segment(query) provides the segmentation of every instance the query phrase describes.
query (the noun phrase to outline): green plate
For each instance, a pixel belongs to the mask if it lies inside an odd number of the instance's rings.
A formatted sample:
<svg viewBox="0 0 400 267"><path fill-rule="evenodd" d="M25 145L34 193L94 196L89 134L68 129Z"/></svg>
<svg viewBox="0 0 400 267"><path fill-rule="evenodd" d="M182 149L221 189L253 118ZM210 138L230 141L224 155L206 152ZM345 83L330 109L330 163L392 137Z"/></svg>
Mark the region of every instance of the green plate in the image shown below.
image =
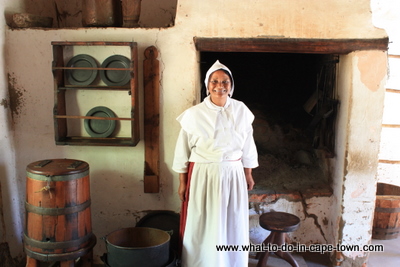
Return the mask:
<svg viewBox="0 0 400 267"><path fill-rule="evenodd" d="M87 119L84 120L84 125L85 129L90 136L93 137L104 137L102 138L108 137L114 132L116 124L115 120L88 119ZM103 106L99 106L91 109L86 115L87 116L98 117L107 117L111 118L116 117L114 112L108 108Z"/></svg>
<svg viewBox="0 0 400 267"><path fill-rule="evenodd" d="M127 57L120 55L113 55L104 60L105 61L101 64L101 68L122 68L127 70L100 70L100 76L104 83L110 86L124 86L130 81L131 77L129 67L130 69L130 61Z"/></svg>
<svg viewBox="0 0 400 267"><path fill-rule="evenodd" d="M96 78L98 74L98 70L96 69L91 70L77 69L70 70L66 70L66 74L67 80L71 85L79 85L83 86L90 85ZM68 67L91 68L98 68L97 61L92 57L88 55L84 54L80 54L75 56L68 61L67 66Z"/></svg>

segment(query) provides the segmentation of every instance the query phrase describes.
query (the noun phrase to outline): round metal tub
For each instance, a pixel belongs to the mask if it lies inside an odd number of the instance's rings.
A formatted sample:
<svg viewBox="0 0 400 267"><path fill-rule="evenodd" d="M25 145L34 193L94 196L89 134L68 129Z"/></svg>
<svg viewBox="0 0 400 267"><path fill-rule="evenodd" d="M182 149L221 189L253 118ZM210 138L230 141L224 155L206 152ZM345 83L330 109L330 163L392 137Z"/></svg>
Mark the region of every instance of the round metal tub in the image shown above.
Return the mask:
<svg viewBox="0 0 400 267"><path fill-rule="evenodd" d="M166 232L155 228L139 227L132 227L118 230L111 233L104 238L106 243L107 253L107 265L111 267L126 267L130 266L153 267L160 267L168 265L169 259L170 235Z"/></svg>

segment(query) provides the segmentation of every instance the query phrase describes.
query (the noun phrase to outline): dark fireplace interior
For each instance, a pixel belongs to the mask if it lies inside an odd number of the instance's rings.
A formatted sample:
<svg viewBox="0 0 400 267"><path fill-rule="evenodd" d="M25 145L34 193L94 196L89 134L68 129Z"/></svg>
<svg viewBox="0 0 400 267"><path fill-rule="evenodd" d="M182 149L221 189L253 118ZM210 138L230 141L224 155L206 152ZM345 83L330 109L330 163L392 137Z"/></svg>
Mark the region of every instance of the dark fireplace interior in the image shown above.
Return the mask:
<svg viewBox="0 0 400 267"><path fill-rule="evenodd" d="M233 98L242 101L251 109L255 116L254 126L254 136L259 156L259 167L253 170L253 176L256 182L255 191L264 191L285 192L329 187L330 182L329 169L327 158L334 157L334 127L338 104L335 89L337 55L313 54L265 53L239 52L201 52L201 82L208 68L218 59L230 68L234 76L235 88ZM202 90L202 98L206 97L204 84Z"/></svg>

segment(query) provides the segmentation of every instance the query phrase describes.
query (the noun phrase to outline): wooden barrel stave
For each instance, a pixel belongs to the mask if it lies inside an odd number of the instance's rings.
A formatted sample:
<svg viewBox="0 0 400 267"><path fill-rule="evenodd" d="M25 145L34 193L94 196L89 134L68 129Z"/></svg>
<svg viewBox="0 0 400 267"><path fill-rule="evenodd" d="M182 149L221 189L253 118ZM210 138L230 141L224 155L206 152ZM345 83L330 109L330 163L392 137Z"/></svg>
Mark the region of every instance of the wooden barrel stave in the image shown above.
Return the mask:
<svg viewBox="0 0 400 267"><path fill-rule="evenodd" d="M90 196L90 184L88 167L87 163L81 164L80 169L76 170L65 170L66 165L71 164L72 160L61 159L59 160L51 160L55 163L46 171L54 173L54 175L49 175L44 169L36 171L32 167L33 163L27 167L27 182L26 186L27 192L26 200L27 206L31 206L36 209L31 210L27 208L26 216L25 239L25 248L30 257L42 260L46 258L57 259L74 259L87 252L89 246L92 248L96 242L96 238L92 233L91 225ZM50 188L50 190L46 189L46 186Z"/></svg>
<svg viewBox="0 0 400 267"><path fill-rule="evenodd" d="M378 195L376 198L376 204L374 217L373 224L372 238L385 240L398 238L400 234L400 196L384 195Z"/></svg>

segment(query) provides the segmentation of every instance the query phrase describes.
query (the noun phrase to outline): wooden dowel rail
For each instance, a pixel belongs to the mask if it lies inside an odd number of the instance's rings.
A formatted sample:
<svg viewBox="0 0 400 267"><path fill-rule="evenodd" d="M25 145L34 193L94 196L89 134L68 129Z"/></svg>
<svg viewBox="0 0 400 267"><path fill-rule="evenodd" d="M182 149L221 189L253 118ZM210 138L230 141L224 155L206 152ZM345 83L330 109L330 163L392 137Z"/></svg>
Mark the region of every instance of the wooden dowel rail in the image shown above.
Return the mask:
<svg viewBox="0 0 400 267"><path fill-rule="evenodd" d="M387 160L381 159L380 158L379 163L394 164L400 164L400 160Z"/></svg>
<svg viewBox="0 0 400 267"><path fill-rule="evenodd" d="M97 41L81 42L69 41L71 42L59 41L52 41L51 44L53 45L72 46L132 46L132 43L130 42L107 42Z"/></svg>
<svg viewBox="0 0 400 267"><path fill-rule="evenodd" d="M60 119L87 119L104 120L125 120L132 121L135 119L133 118L126 118L108 117L101 117L89 116L85 116L67 115L55 115L55 118Z"/></svg>
<svg viewBox="0 0 400 267"><path fill-rule="evenodd" d="M84 87L77 85L69 85L62 87L58 87L58 90L75 90L79 89L84 90L106 90L110 91L110 89L113 91L131 91L130 87L126 86L101 86L95 85L93 86L89 85L85 87Z"/></svg>
<svg viewBox="0 0 400 267"><path fill-rule="evenodd" d="M382 127L387 128L400 128L400 124L382 124Z"/></svg>
<svg viewBox="0 0 400 267"><path fill-rule="evenodd" d="M129 137L98 137L80 136L68 136L68 139L74 140L82 140L86 141L93 140L102 140L106 141L111 139L112 140L122 140L129 141L132 139Z"/></svg>
<svg viewBox="0 0 400 267"><path fill-rule="evenodd" d="M386 92L395 93L400 93L400 89L386 88Z"/></svg>
<svg viewBox="0 0 400 267"><path fill-rule="evenodd" d="M133 68L110 68L92 67L53 67L53 70L62 70L60 69L69 70L121 70L119 71L133 70Z"/></svg>

